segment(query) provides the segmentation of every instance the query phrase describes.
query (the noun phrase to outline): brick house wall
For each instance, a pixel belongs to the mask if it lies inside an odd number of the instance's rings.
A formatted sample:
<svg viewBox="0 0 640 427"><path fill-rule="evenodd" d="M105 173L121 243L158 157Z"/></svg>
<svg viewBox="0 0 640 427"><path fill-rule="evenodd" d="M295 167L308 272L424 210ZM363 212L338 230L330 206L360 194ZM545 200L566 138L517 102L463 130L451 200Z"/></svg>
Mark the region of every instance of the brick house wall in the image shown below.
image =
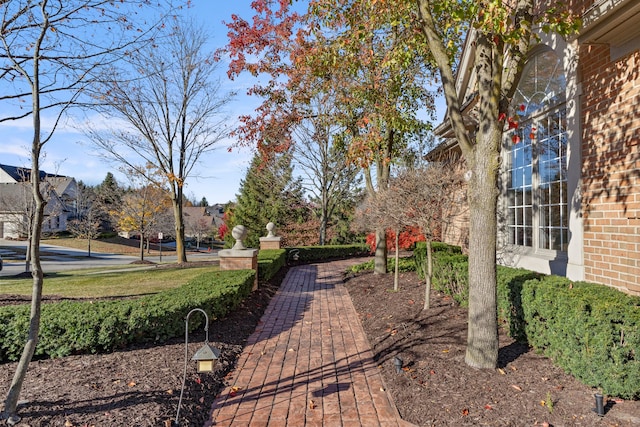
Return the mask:
<svg viewBox="0 0 640 427"><path fill-rule="evenodd" d="M636 50L619 58L612 59L610 45L581 45L580 50L580 70L582 85L581 109L582 114L582 211L584 222L584 248L585 280L605 284L633 293L640 293L640 51Z"/></svg>
<svg viewBox="0 0 640 427"><path fill-rule="evenodd" d="M558 37L542 35L541 44L553 49L562 59L567 84L566 103L568 148L567 167L569 226L569 243L567 252L558 252L556 259L549 252L518 246L501 245L499 256L502 264L529 269L543 273L564 275L573 280L584 280L613 287L628 293L640 295L640 2L636 0L568 0L572 10L583 17L583 28L578 36L562 40ZM444 146L455 147L445 121L436 131L445 141ZM465 77L463 72L457 82L469 91L473 90L473 75ZM445 232L443 237L448 243L460 244L460 235ZM499 228L504 221L504 210L498 207ZM461 216L455 228L462 230L466 220ZM467 64L460 70L472 70L471 64ZM463 61L471 55L463 55Z"/></svg>

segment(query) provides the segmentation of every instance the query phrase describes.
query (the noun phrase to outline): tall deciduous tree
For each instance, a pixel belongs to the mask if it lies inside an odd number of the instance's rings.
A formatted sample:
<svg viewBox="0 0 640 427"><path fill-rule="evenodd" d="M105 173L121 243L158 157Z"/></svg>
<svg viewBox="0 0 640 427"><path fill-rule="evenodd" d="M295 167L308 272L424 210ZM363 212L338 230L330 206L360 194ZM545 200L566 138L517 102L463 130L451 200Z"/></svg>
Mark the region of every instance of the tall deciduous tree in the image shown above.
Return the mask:
<svg viewBox="0 0 640 427"><path fill-rule="evenodd" d="M244 125L238 131L244 140L256 143L261 151L275 152L287 149L293 141L290 132L306 117L317 113L308 106L316 94L327 94L336 98L332 103L340 108L328 119L341 125L341 142L346 146L351 160L364 171L367 192L372 194L388 185L391 164L406 146L411 137L426 128L415 113L426 105L431 106L432 98L426 88L423 56L427 53L420 43L415 43L412 22L416 17L399 15L391 7L383 13L373 13L375 1L366 0L336 1L324 0L312 2L309 11L302 16L292 11L289 3L260 0L253 3L256 14L252 23L234 15L230 25L230 42L226 50L231 54L230 76L246 71L255 75L266 74L271 77L266 84L256 86L249 91L265 99L253 117L243 117ZM386 242L384 230L378 229L375 272L386 272Z"/></svg>
<svg viewBox="0 0 640 427"><path fill-rule="evenodd" d="M328 230L332 224L336 222L336 216L344 201L353 198L354 194L358 193L357 188L361 181L359 174L359 169L348 160L345 147L340 144L335 143L334 138L339 129L331 120L335 117L329 110L334 109L333 105L335 98L328 94L319 94L315 99L310 100L314 113L302 119L295 129L294 133L297 144L293 152L294 162L300 169L305 178L303 182L306 190L314 202L318 204L319 219L320 223L318 241L320 245L326 244Z"/></svg>
<svg viewBox="0 0 640 427"><path fill-rule="evenodd" d="M171 193L174 214L177 260L180 264L187 261L184 240L185 236L183 210L185 200L184 185L203 154L217 148L216 144L227 135L225 108L233 95L222 93L220 80L212 78L218 63L205 50L208 39L204 29L191 22L178 20L171 24L175 31L170 36L157 41L135 57L127 67L111 70L115 78L98 87L95 97L103 101L102 112L126 123L125 127L114 127L108 131L88 130L88 134L95 144L105 152L109 158L126 167L135 168L140 157L162 171ZM124 79L132 73L137 73L137 79ZM146 177L154 184L152 176ZM144 168L138 171L145 174Z"/></svg>
<svg viewBox="0 0 640 427"><path fill-rule="evenodd" d="M100 202L94 188L86 186L80 181L77 186L76 197L76 210L75 217L68 224L68 230L77 238L87 240L87 255L91 258L91 242L99 237L102 223L104 218L108 212L104 212L104 207Z"/></svg>
<svg viewBox="0 0 640 427"><path fill-rule="evenodd" d="M24 378L38 342L42 289L44 280L40 260L40 238L46 202L40 187L40 158L44 145L50 141L64 113L80 99L86 87L101 75L100 69L134 52L153 37L152 31L156 27L149 15L142 18L143 11L149 13L151 5L147 0L123 0L119 2L108 0L13 0L0 2L0 76L3 86L0 102L15 107L1 121L31 117L33 130L31 149L31 186L34 205L29 247L33 285L28 335L25 347L6 397L3 417L12 425L20 421L16 409ZM43 126L42 113L48 113L53 119L50 127Z"/></svg>
<svg viewBox="0 0 640 427"><path fill-rule="evenodd" d="M439 71L448 109L448 118L470 173L468 185L468 200L470 208L469 313L467 348L465 360L468 365L479 368L492 368L496 366L499 346L497 316L496 252L498 180L502 134L510 103L531 44L535 37L532 26L542 22L545 28L565 33L576 29L580 22L556 9L535 9L538 2L531 0L518 0L511 2L496 0L473 1L469 0L419 0L409 2L402 0L395 3L396 7L412 9L417 5L420 16L420 26ZM454 77L455 46L459 45L457 37L469 28L475 52L473 64L477 76L476 121L470 133L468 123L463 118L463 108L461 94Z"/></svg>

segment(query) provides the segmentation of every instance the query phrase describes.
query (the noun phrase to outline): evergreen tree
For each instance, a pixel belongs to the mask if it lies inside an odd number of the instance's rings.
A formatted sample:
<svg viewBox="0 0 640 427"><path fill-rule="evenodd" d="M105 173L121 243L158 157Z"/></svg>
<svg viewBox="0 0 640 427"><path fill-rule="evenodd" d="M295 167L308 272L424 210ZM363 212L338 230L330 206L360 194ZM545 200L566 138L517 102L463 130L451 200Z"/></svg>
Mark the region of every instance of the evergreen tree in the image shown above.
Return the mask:
<svg viewBox="0 0 640 427"><path fill-rule="evenodd" d="M266 225L270 222L275 223L277 227L276 231L281 230L286 226L295 223L303 223L310 213L303 196L303 190L301 180L293 178L293 171L290 154L278 154L267 160L256 154L253 159L245 177L241 182L240 190L235 207L227 214L227 226L230 231L237 224L244 225L248 231L248 236L244 242L245 246L255 248L259 247L259 238L266 235ZM230 233L226 233L225 238L227 246L234 243Z"/></svg>
<svg viewBox="0 0 640 427"><path fill-rule="evenodd" d="M119 185L116 179L112 173L108 171L103 182L96 186L94 190L95 194L95 202L100 206L102 211L109 212L116 210L117 207L121 205L125 189ZM103 215L101 227L103 231L113 231L115 228L113 219L108 215Z"/></svg>

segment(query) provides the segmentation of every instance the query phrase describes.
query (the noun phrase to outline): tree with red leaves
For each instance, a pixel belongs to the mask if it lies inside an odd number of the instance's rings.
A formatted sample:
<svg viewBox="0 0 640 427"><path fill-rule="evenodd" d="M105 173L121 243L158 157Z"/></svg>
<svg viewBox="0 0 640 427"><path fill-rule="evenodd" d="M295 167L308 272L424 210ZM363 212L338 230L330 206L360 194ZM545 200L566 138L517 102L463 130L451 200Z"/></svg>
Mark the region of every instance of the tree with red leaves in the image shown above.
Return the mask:
<svg viewBox="0 0 640 427"><path fill-rule="evenodd" d="M364 174L367 192L371 196L388 186L392 162L399 157L413 140L429 127L416 116L421 108L432 111L433 96L426 88L431 71L424 67L428 53L421 41L416 41L415 22L417 15L403 16L390 9L385 14L375 12L374 2L369 0L313 1L306 13L296 12L288 1L255 0L252 5L256 13L251 23L237 16L228 24L230 41L224 52L231 56L229 75L233 77L246 70L255 76L266 75L268 80L251 88L248 94L260 96L263 100L255 115L242 117L242 125L236 133L245 144L255 144L265 155L289 149L294 142L292 132L304 118L319 114L309 101L319 94L331 94L337 108L331 111L330 121L341 126L334 140L346 149L349 160L360 167ZM385 229L376 229L376 273L386 273L386 249Z"/></svg>

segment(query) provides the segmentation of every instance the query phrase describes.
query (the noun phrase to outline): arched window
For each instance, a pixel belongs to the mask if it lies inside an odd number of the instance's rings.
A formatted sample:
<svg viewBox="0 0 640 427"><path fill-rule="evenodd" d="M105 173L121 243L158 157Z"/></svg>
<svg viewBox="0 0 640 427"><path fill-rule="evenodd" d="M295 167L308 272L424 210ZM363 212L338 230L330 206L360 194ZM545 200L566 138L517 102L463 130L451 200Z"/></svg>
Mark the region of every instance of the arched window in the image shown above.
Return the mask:
<svg viewBox="0 0 640 427"><path fill-rule="evenodd" d="M513 112L505 141L506 147L506 195L508 240L510 244L544 250L566 251L568 244L567 190L566 155L567 141L565 95L566 83L562 62L551 48L541 47L531 57L526 64L511 105Z"/></svg>

